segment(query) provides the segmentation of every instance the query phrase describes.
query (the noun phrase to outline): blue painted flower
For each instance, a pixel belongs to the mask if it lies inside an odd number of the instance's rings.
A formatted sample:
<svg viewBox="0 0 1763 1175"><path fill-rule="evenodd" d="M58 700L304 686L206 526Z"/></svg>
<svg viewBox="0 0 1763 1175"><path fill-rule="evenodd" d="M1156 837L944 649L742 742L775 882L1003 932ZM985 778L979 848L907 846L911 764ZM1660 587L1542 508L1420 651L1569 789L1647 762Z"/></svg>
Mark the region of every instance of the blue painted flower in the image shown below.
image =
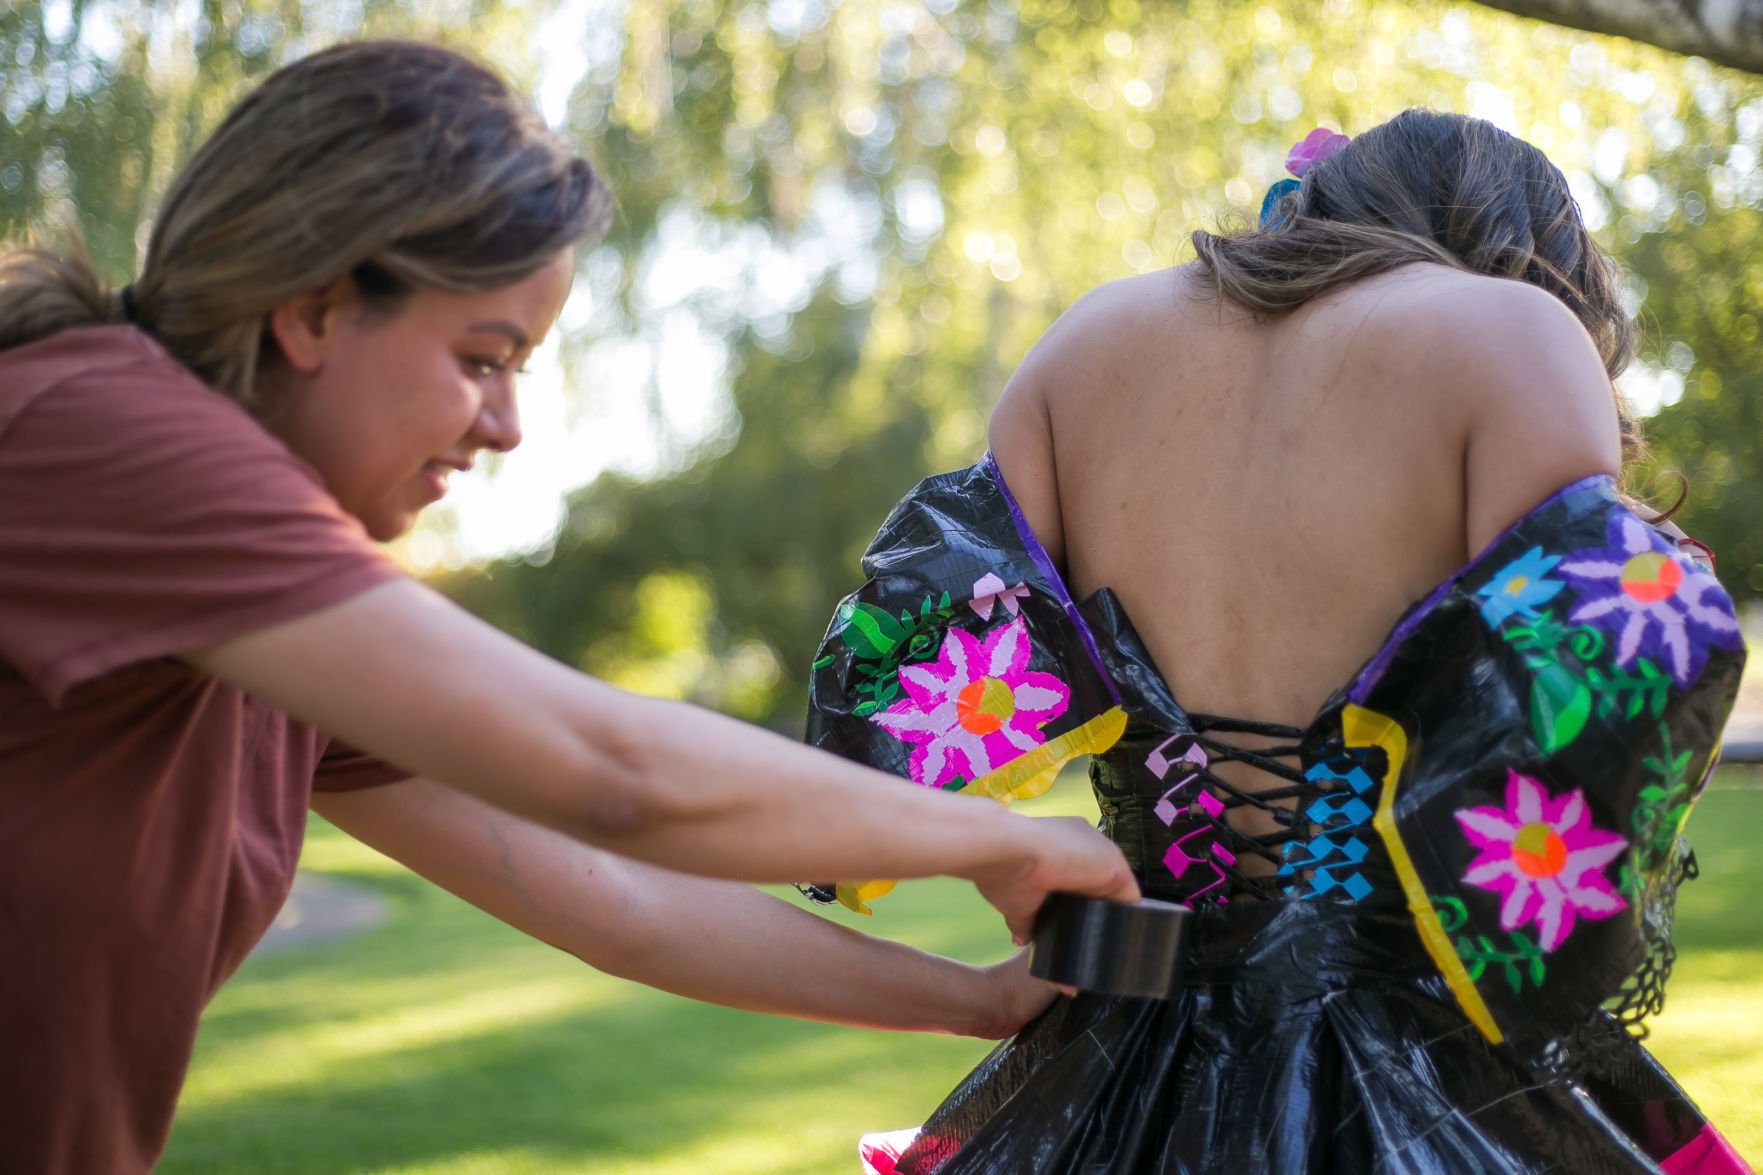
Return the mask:
<svg viewBox="0 0 1763 1175"><path fill-rule="evenodd" d="M1474 594L1482 601L1480 606L1481 616L1492 630L1514 615L1530 620L1538 619L1537 608L1551 599L1566 586L1562 581L1545 578L1546 574L1560 562L1561 556L1546 556L1540 546L1535 546L1499 571Z"/></svg>
<svg viewBox="0 0 1763 1175"><path fill-rule="evenodd" d="M1561 563L1558 572L1579 586L1582 594L1568 618L1571 623L1591 623L1606 629L1615 641L1616 663L1626 667L1642 654L1664 665L1678 685L1688 687L1705 664L1710 646L1728 649L1739 646L1741 638L1731 602L1713 574L1682 555L1662 536L1626 510L1612 509L1605 547L1576 552Z"/></svg>

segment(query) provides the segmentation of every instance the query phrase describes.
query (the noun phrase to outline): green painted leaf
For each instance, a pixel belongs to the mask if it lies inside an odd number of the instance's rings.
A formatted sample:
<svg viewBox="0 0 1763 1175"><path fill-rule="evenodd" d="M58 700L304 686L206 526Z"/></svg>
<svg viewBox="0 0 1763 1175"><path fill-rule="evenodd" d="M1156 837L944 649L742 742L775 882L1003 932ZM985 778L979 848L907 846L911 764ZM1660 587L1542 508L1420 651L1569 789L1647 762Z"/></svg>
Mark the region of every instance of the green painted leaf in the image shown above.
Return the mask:
<svg viewBox="0 0 1763 1175"><path fill-rule="evenodd" d="M876 712L880 707L877 702L871 700L860 703L852 709L853 716L866 717Z"/></svg>
<svg viewBox="0 0 1763 1175"><path fill-rule="evenodd" d="M829 654L813 662L812 669L816 671L823 669L831 665L835 661L835 657Z"/></svg>
<svg viewBox="0 0 1763 1175"><path fill-rule="evenodd" d="M1552 753L1570 744L1582 731L1590 715L1593 699L1590 692L1581 680L1557 663L1552 663L1540 671L1533 680L1531 691L1531 716L1533 734L1544 753Z"/></svg>
<svg viewBox="0 0 1763 1175"><path fill-rule="evenodd" d="M849 604L841 605L837 615L838 634L848 646L861 655L873 657L885 655L894 648L905 634L899 624L890 614L861 601L855 605Z"/></svg>

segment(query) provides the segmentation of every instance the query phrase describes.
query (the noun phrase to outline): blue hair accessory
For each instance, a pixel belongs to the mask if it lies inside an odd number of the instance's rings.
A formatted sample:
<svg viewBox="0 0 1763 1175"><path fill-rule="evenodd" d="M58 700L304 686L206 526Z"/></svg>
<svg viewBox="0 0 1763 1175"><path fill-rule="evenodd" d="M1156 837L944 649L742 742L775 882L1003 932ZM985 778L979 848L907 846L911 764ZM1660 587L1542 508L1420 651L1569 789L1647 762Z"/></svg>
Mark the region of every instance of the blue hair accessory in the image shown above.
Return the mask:
<svg viewBox="0 0 1763 1175"><path fill-rule="evenodd" d="M1270 186L1261 204L1258 218L1259 228L1266 229L1277 227L1280 202L1287 196L1300 190L1302 177L1348 143L1350 137L1318 126L1290 149L1285 162L1286 168L1295 178L1282 178Z"/></svg>
<svg viewBox="0 0 1763 1175"><path fill-rule="evenodd" d="M1300 180L1291 178L1282 178L1271 185L1267 191L1261 205L1258 220L1259 228L1266 229L1274 227L1278 219L1278 204L1287 194L1295 194L1301 187Z"/></svg>

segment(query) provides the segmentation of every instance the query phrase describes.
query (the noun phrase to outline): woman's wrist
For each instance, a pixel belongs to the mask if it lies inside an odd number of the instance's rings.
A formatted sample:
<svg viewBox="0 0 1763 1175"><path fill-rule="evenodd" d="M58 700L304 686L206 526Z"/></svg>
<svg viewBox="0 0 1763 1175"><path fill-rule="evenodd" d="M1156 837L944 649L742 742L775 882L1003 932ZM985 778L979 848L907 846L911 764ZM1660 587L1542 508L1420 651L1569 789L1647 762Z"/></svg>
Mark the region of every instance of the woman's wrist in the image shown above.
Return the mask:
<svg viewBox="0 0 1763 1175"><path fill-rule="evenodd" d="M999 803L974 797L959 797L966 808L964 826L957 831L961 841L969 849L962 867L955 875L981 886L1015 884L1027 878L1037 864L1031 826L1025 823L1026 818L1011 812Z"/></svg>
<svg viewBox="0 0 1763 1175"><path fill-rule="evenodd" d="M936 978L940 1006L932 1010L928 1027L934 1032L959 1036L980 1036L990 1013L989 1002L994 996L994 984L983 967L948 961L947 973Z"/></svg>

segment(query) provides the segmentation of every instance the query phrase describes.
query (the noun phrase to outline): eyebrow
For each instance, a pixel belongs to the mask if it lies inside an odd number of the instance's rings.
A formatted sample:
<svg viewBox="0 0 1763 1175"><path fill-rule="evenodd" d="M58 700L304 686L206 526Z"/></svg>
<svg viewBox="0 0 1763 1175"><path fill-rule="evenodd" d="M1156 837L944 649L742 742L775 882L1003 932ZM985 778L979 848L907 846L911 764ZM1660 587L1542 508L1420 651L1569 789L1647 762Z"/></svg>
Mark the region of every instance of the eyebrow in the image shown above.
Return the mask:
<svg viewBox="0 0 1763 1175"><path fill-rule="evenodd" d="M528 336L516 326L503 320L494 320L486 322L472 324L466 328L469 333L490 333L503 335L510 339L518 349L526 349L529 344Z"/></svg>

